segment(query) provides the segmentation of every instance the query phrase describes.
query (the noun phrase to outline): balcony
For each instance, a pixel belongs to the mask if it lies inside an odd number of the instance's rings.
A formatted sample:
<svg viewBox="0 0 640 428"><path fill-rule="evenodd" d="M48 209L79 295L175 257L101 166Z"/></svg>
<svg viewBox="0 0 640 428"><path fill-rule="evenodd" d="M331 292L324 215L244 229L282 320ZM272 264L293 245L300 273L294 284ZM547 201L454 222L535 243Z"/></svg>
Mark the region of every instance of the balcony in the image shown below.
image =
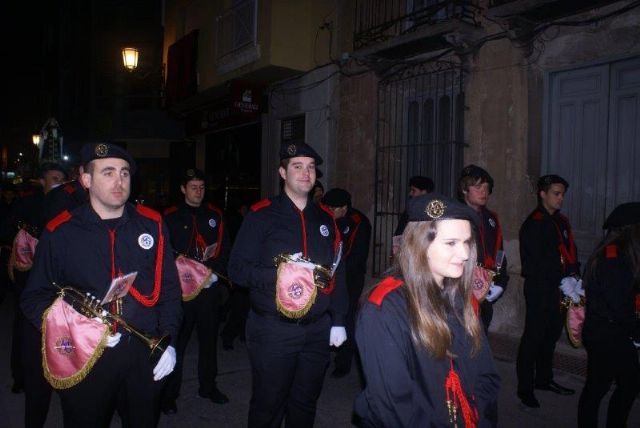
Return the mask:
<svg viewBox="0 0 640 428"><path fill-rule="evenodd" d="M216 49L217 71L222 74L226 73L253 62L260 58L260 46L257 41L257 21L258 13L257 0L245 0L237 2L233 7L226 10L216 18Z"/></svg>
<svg viewBox="0 0 640 428"><path fill-rule="evenodd" d="M370 50L386 57L395 57L404 56L417 51L432 51L451 46L445 35L461 31L477 29L479 25L476 18L480 11L477 0L358 0L356 4L354 43L354 50Z"/></svg>

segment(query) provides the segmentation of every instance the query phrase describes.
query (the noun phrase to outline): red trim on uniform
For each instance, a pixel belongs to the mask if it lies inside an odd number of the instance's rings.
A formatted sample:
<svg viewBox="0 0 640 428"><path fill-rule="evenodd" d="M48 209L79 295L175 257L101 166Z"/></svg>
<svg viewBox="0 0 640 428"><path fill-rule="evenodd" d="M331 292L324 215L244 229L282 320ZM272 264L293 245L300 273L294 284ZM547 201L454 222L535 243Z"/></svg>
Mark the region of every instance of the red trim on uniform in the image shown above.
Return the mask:
<svg viewBox="0 0 640 428"><path fill-rule="evenodd" d="M610 259L615 258L617 258L618 254L618 250L616 245L607 245L605 248L605 250L606 258Z"/></svg>
<svg viewBox="0 0 640 428"><path fill-rule="evenodd" d="M375 304L380 307L384 299L390 292L400 287L403 283L402 281L396 278L392 277L387 277L377 285L369 295L368 299L371 303Z"/></svg>
<svg viewBox="0 0 640 428"><path fill-rule="evenodd" d="M464 421L464 428L473 428L477 427L479 417L477 409L471 406L465 394L459 377L453 366L453 360L451 360L449 372L445 380L445 388L447 403L451 403L454 407L454 409L449 409L450 417L454 416L457 408L460 408Z"/></svg>
<svg viewBox="0 0 640 428"><path fill-rule="evenodd" d="M57 227L66 222L72 218L72 215L66 210L64 210L55 217L48 222L46 226L46 228L50 231L48 232L53 232Z"/></svg>
<svg viewBox="0 0 640 428"><path fill-rule="evenodd" d="M303 256L306 257L308 256L307 249L307 248L306 225L303 211L300 210L296 208L297 211L300 217L302 228L303 249Z"/></svg>
<svg viewBox="0 0 640 428"><path fill-rule="evenodd" d="M559 217L565 224L568 235L569 246L568 249L564 242L564 238L562 233L557 223L552 219L553 224L556 228L559 240L558 248L561 255L563 259L563 268L566 269L567 264L572 265L577 264L577 251L573 235L568 218L561 214L559 214Z"/></svg>
<svg viewBox="0 0 640 428"><path fill-rule="evenodd" d="M496 225L496 238L494 251L492 256L487 250L485 244L485 224L484 220L481 215L480 229L481 228L479 236L481 243L483 251L483 266L488 269L496 269L496 264L495 257L500 249L502 245L502 231L500 223L497 214L489 209L485 208L486 211L494 218Z"/></svg>
<svg viewBox="0 0 640 428"><path fill-rule="evenodd" d="M159 299L162 279L162 272L164 252L164 237L162 229L162 225L161 216L158 212L140 204L136 206L137 211L142 215L155 221L158 225L158 239L153 289L151 294L147 296L143 295L132 285L129 292L138 302L147 307L151 307L155 305Z"/></svg>
<svg viewBox="0 0 640 428"><path fill-rule="evenodd" d="M224 230L223 213L219 208L208 202L207 206L208 208L218 214L219 218L218 229L217 243L215 251L212 258L216 258L220 255L222 247L222 242Z"/></svg>
<svg viewBox="0 0 640 428"><path fill-rule="evenodd" d="M637 314L640 314L640 293L635 295L635 310Z"/></svg>
<svg viewBox="0 0 640 428"><path fill-rule="evenodd" d="M472 293L471 298L471 304L473 308L475 314L479 317L480 315L480 304L476 297Z"/></svg>
<svg viewBox="0 0 640 428"><path fill-rule="evenodd" d="M532 218L532 219L537 220L543 220L544 218L544 214L542 212L538 211L537 211L533 213Z"/></svg>
<svg viewBox="0 0 640 428"><path fill-rule="evenodd" d="M73 185L69 184L66 184L63 189L66 193L71 194L75 192L76 190L76 189Z"/></svg>
<svg viewBox="0 0 640 428"><path fill-rule="evenodd" d="M169 215L177 211L178 210L177 206L173 206L166 208L162 214L166 216Z"/></svg>
<svg viewBox="0 0 640 428"><path fill-rule="evenodd" d="M266 207L270 206L272 202L268 197L257 202L250 207L251 212L255 212Z"/></svg>
<svg viewBox="0 0 640 428"><path fill-rule="evenodd" d="M362 221L362 217L357 213L353 213L351 217L355 225L352 233L349 237L347 241L347 247L344 253L345 258L349 256L353 248L356 236Z"/></svg>

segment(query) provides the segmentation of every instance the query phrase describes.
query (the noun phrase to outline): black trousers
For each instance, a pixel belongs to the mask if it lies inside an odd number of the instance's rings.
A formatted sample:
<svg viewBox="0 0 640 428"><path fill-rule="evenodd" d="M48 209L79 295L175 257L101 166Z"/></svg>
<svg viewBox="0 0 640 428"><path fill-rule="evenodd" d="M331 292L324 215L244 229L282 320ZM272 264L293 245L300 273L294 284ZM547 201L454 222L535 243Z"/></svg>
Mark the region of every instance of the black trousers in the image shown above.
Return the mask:
<svg viewBox="0 0 640 428"><path fill-rule="evenodd" d="M279 428L284 420L287 428L303 428L312 427L315 419L316 403L321 391L324 378L329 362L329 335L331 324L330 316L325 315L316 321L306 325L286 323L276 318L261 316L251 310L247 323L246 339L252 370L252 394L247 425L251 428L264 427Z"/></svg>
<svg viewBox="0 0 640 428"><path fill-rule="evenodd" d="M526 311L524 331L519 346L516 367L518 382L518 392L525 393L533 392L535 385L544 385L553 380L553 357L556 343L562 332L565 314L560 305L560 292L557 287L545 290L536 289L536 284L529 284L525 283L525 293Z"/></svg>
<svg viewBox="0 0 640 428"><path fill-rule="evenodd" d="M137 338L125 334L114 348L107 347L85 379L71 388L59 390L63 413L65 428L76 427L108 428L115 410L117 410L122 420L122 427L155 427L159 410L157 403L163 381L154 382L152 373L155 361L149 359L149 349Z"/></svg>
<svg viewBox="0 0 640 428"><path fill-rule="evenodd" d="M193 301L183 302L183 321L177 341L177 363L175 369L168 377L162 397L163 405L176 400L179 395L182 381L185 351L192 333L195 327L198 338L198 366L199 394L205 396L211 393L216 385L215 380L218 372L217 361L217 342L219 319L219 295L218 290L219 284L214 284L211 288L203 289Z"/></svg>
<svg viewBox="0 0 640 428"><path fill-rule="evenodd" d="M25 411L25 427L30 428L39 428L43 427L46 421L50 404L51 396L53 389L44 377L42 365L42 334L38 329L25 319L23 317L22 326L22 351L24 375Z"/></svg>
<svg viewBox="0 0 640 428"><path fill-rule="evenodd" d="M480 305L480 314L485 333L488 335L489 327L492 320L493 314L493 304L485 299Z"/></svg>
<svg viewBox="0 0 640 428"><path fill-rule="evenodd" d="M349 306L346 318L346 326L347 339L340 347L336 348L334 361L336 370L348 372L351 368L352 363L356 347L355 342L355 321L358 304L364 285L364 273L351 272L347 263L347 270L346 274L349 299Z"/></svg>
<svg viewBox="0 0 640 428"><path fill-rule="evenodd" d="M232 344L235 338L239 336L241 340L244 340L246 326L246 322L250 307L249 293L247 288L236 286L231 290L227 320L221 334L223 343Z"/></svg>
<svg viewBox="0 0 640 428"><path fill-rule="evenodd" d="M640 390L640 367L637 351L631 340L619 331L607 327L585 338L585 346L588 357L587 376L585 385L579 400L578 413L578 423L580 427L589 428L598 428L598 413L600 402L608 391L615 380L616 387L609 401L607 413L607 427L625 427L628 416L634 401Z"/></svg>

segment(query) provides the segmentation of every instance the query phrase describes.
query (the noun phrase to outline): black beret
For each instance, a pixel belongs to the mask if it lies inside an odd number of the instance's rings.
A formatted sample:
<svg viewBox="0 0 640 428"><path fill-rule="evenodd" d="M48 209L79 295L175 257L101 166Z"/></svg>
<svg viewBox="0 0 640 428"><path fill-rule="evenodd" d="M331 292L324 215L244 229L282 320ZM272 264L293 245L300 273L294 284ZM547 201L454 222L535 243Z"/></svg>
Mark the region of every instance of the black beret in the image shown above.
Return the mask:
<svg viewBox="0 0 640 428"><path fill-rule="evenodd" d="M485 169L473 164L471 164L464 167L461 174L461 179L468 177L470 177L477 181L478 180L488 183L489 187L489 193L492 193L494 182L492 177Z"/></svg>
<svg viewBox="0 0 640 428"><path fill-rule="evenodd" d="M62 172L65 176L65 178L68 178L68 172L66 168L62 165L56 162L48 161L46 161L41 164L39 168L40 174L43 174L48 171L58 171Z"/></svg>
<svg viewBox="0 0 640 428"><path fill-rule="evenodd" d="M605 221L603 225L603 229L607 229L640 223L640 202L631 202L618 205L610 214Z"/></svg>
<svg viewBox="0 0 640 428"><path fill-rule="evenodd" d="M88 143L83 146L81 150L81 164L86 167L87 164L93 160L105 158L119 158L128 162L131 174L134 174L136 170L136 164L132 156L123 148L117 145L110 143Z"/></svg>
<svg viewBox="0 0 640 428"><path fill-rule="evenodd" d="M333 188L324 194L322 201L324 204L330 207L334 207L351 206L351 196L349 192L343 189L339 188Z"/></svg>
<svg viewBox="0 0 640 428"><path fill-rule="evenodd" d="M409 221L428 221L448 219L457 219L468 220L477 228L479 221L478 214L472 209L465 204L448 197L434 193L418 196L412 198L408 201L407 212Z"/></svg>
<svg viewBox="0 0 640 428"><path fill-rule="evenodd" d="M554 174L549 174L551 175L546 175L539 178L537 185L538 191L547 191L552 184L560 184L564 185L566 191L569 187L569 183L566 180L559 176Z"/></svg>
<svg viewBox="0 0 640 428"><path fill-rule="evenodd" d="M323 161L319 154L309 145L301 141L293 141L282 144L280 150L280 160L296 157L309 157L314 159L316 166L321 165Z"/></svg>
<svg viewBox="0 0 640 428"><path fill-rule="evenodd" d="M409 181L409 185L421 190L425 190L430 193L434 188L434 184L433 180L428 177L422 176L412 176Z"/></svg>
<svg viewBox="0 0 640 428"><path fill-rule="evenodd" d="M186 170L182 178L181 182L183 185L187 183L192 180L197 180L206 181L206 177L203 171L193 168L191 168Z"/></svg>

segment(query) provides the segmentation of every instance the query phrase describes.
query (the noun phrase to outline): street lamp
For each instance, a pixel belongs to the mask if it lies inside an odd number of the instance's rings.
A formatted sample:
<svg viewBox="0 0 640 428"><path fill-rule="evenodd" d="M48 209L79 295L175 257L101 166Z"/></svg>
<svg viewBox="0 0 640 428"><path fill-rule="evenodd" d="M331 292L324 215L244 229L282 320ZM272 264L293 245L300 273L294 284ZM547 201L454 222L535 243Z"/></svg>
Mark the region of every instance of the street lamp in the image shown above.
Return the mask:
<svg viewBox="0 0 640 428"><path fill-rule="evenodd" d="M40 135L38 134L33 134L32 137L32 141L35 146L38 147L40 143Z"/></svg>
<svg viewBox="0 0 640 428"><path fill-rule="evenodd" d="M138 57L139 53L137 49L132 47L126 47L122 49L122 55L124 67L131 72L137 68L138 61Z"/></svg>

